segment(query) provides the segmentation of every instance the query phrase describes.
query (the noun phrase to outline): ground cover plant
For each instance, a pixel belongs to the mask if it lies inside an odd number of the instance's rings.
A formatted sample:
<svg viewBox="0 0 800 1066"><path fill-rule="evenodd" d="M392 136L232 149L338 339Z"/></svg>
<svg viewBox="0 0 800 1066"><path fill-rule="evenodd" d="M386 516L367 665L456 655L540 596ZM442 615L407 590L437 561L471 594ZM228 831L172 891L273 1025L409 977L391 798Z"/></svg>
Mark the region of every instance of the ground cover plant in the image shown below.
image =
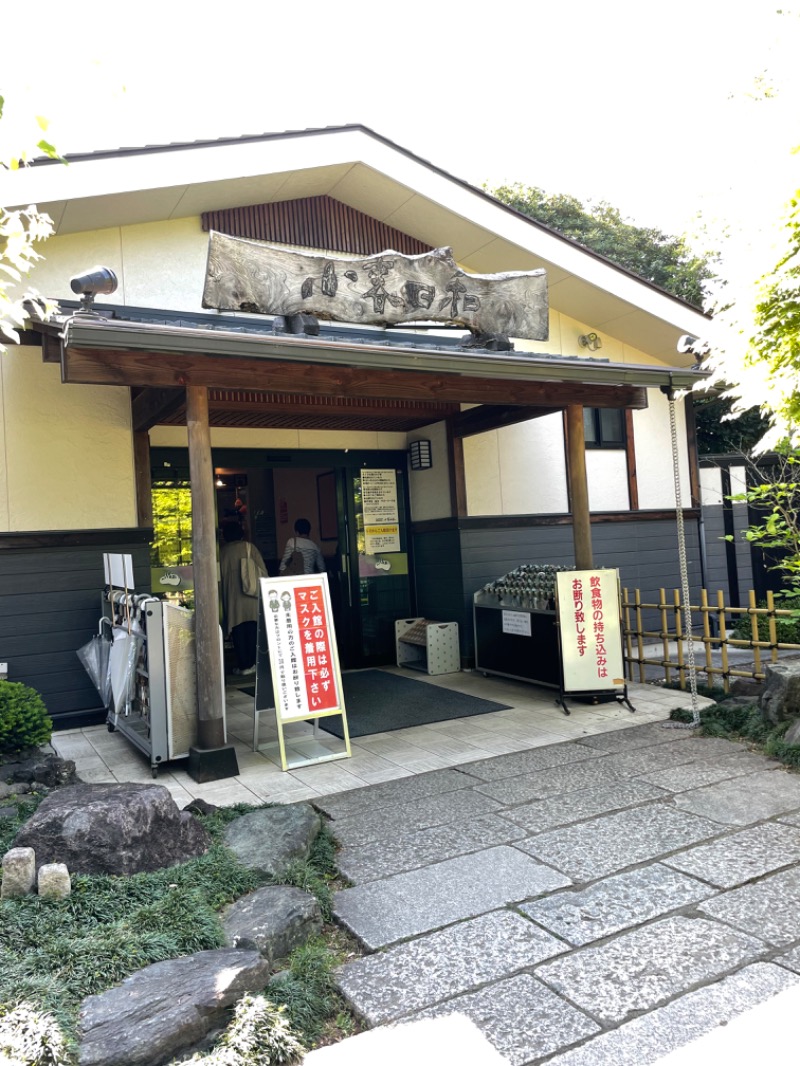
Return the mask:
<svg viewBox="0 0 800 1066"><path fill-rule="evenodd" d="M0 925L0 1019L21 1005L32 1008L46 1029L52 1017L64 1033L62 1056L20 1059L27 1066L76 1062L76 1021L83 997L104 991L150 963L223 946L224 936L219 911L237 898L267 883L293 884L317 895L326 923L330 920L331 884L336 876L334 841L324 826L306 862L296 863L277 881L241 866L222 842L225 824L256 807L238 804L200 817L214 841L206 854L180 865L155 872L124 877L73 875L71 896L61 900L45 900L35 895L3 901ZM348 1033L355 1026L333 986L332 971L349 948L342 934L326 924L322 936L295 951L264 992L269 1004L243 1011L245 1033L263 1029L278 1006L282 1007L280 1026L290 1029L291 1039L276 1044L291 1048L295 1039L307 1048ZM33 813L42 796L16 798L17 816L0 821L0 849L7 850L19 826ZM290 1061L286 1058L236 1057L232 1044L209 1063L251 1063Z"/></svg>
<svg viewBox="0 0 800 1066"><path fill-rule="evenodd" d="M728 697L719 696L719 690L709 690L709 696L715 693L716 703L700 710L699 735L722 737L746 741L753 748L791 768L800 768L800 745L787 743L783 736L792 722L787 721L775 726L765 721L756 704L742 705ZM685 708L671 711L670 718L676 722L692 722L692 711Z"/></svg>

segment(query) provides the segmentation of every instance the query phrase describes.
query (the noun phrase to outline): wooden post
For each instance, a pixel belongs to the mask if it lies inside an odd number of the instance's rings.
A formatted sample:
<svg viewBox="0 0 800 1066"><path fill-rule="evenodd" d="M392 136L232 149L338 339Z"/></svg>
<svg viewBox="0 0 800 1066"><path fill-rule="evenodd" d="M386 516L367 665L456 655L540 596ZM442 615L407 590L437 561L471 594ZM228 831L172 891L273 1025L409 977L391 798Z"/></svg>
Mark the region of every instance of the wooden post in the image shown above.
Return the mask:
<svg viewBox="0 0 800 1066"><path fill-rule="evenodd" d="M582 405L572 404L566 407L568 474L573 524L575 564L577 569L592 569L593 559L587 476L586 472L583 409Z"/></svg>
<svg viewBox="0 0 800 1066"><path fill-rule="evenodd" d="M192 509L192 550L195 599L195 623L199 719L198 726L198 747L202 749L221 748L224 744L224 713L222 689L223 678L219 642L219 599L217 575L214 494L208 410L208 390L202 386L186 386L186 402Z"/></svg>
<svg viewBox="0 0 800 1066"><path fill-rule="evenodd" d="M137 524L141 527L149 528L153 526L152 490L151 483L150 454L149 433L145 430L134 431L133 437L135 478L137 509Z"/></svg>

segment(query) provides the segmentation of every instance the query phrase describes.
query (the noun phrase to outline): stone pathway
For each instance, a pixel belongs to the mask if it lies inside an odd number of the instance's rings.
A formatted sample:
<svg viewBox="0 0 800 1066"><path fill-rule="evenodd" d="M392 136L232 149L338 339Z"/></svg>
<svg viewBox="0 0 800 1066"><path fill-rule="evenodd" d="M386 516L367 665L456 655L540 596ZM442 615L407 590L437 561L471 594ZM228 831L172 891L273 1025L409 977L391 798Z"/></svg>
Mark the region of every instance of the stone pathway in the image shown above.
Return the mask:
<svg viewBox="0 0 800 1066"><path fill-rule="evenodd" d="M551 1066L645 1066L800 982L800 777L727 740L698 738L660 723L649 723L490 758L313 800L341 843L340 868L353 885L336 894L335 916L370 952L339 971L339 987L357 1014L372 1028L459 1013L467 1016L513 1066L546 1062Z"/></svg>

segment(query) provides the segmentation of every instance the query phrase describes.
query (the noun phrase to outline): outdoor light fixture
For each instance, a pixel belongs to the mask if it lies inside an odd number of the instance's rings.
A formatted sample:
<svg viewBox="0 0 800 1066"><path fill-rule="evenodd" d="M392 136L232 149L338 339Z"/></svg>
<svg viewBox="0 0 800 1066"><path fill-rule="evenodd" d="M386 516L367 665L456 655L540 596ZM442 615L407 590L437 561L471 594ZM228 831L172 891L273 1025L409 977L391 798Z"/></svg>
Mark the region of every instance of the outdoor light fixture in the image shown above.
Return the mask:
<svg viewBox="0 0 800 1066"><path fill-rule="evenodd" d="M95 266L85 273L69 279L72 292L81 296L81 309L79 313L93 315L98 314L93 309L93 302L97 295L114 293L118 286L118 281L114 272L109 268L101 266Z"/></svg>
<svg viewBox="0 0 800 1066"><path fill-rule="evenodd" d="M219 488L225 488L225 483L220 474L217 472L214 484Z"/></svg>
<svg viewBox="0 0 800 1066"><path fill-rule="evenodd" d="M410 466L412 470L420 470L432 468L432 461L431 440L421 439L412 441L409 447Z"/></svg>
<svg viewBox="0 0 800 1066"><path fill-rule="evenodd" d="M579 336L578 340L581 347L587 348L591 351L596 351L602 347L602 342L597 333L593 332Z"/></svg>

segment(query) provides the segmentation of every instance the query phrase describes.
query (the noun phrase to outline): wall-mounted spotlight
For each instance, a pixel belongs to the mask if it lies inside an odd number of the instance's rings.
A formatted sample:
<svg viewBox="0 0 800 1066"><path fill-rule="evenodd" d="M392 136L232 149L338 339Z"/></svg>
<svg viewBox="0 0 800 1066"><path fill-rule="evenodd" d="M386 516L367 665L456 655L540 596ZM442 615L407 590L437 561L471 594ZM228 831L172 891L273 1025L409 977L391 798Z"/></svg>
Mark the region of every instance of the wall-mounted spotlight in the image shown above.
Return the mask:
<svg viewBox="0 0 800 1066"><path fill-rule="evenodd" d="M410 442L409 450L410 466L412 470L420 470L432 468L432 452L430 440L421 439Z"/></svg>
<svg viewBox="0 0 800 1066"><path fill-rule="evenodd" d="M81 310L77 313L97 315L93 308L93 302L97 295L114 293L118 286L118 281L114 272L109 268L101 266L95 266L85 273L75 276L69 280L72 292L81 296Z"/></svg>
<svg viewBox="0 0 800 1066"><path fill-rule="evenodd" d="M581 347L587 348L591 351L596 351L602 347L602 342L597 333L593 332L584 335L580 335L578 340Z"/></svg>
<svg viewBox="0 0 800 1066"><path fill-rule="evenodd" d="M703 356L708 354L710 350L710 343L706 340L697 338L691 335L682 335L677 342L677 351L682 354L691 354L697 356Z"/></svg>

